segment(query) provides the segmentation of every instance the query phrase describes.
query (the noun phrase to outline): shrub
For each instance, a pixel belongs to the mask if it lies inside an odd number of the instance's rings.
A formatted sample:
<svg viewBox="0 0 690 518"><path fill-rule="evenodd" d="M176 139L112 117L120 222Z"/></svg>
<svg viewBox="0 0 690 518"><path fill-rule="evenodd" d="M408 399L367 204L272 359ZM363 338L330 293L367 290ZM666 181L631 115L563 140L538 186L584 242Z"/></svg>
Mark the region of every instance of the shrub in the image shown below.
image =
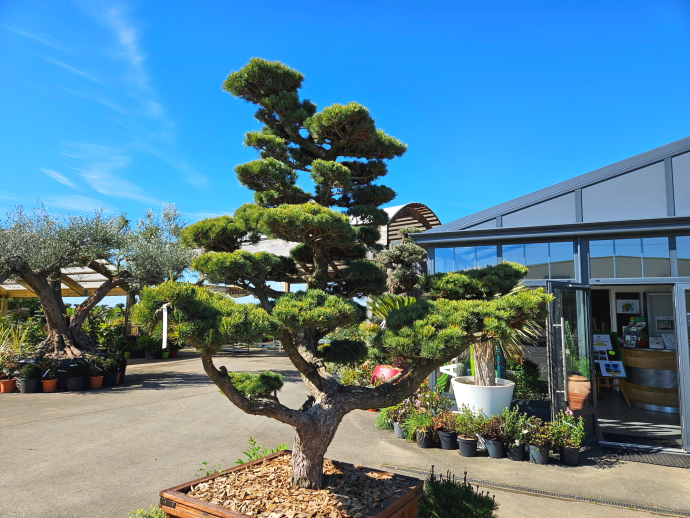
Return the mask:
<svg viewBox="0 0 690 518"><path fill-rule="evenodd" d="M584 440L585 436L584 421L582 417L577 418L571 413L565 413L561 412L556 417L552 424L553 441L553 445L557 447L579 448Z"/></svg>
<svg viewBox="0 0 690 518"><path fill-rule="evenodd" d="M527 439L529 444L540 447L551 447L553 444L553 427L551 422L544 422L538 418L531 418L528 423L528 430Z"/></svg>
<svg viewBox="0 0 690 518"><path fill-rule="evenodd" d="M505 426L505 420L500 416L493 416L484 422L481 428L481 435L485 440L498 441L503 441L506 439Z"/></svg>
<svg viewBox="0 0 690 518"><path fill-rule="evenodd" d="M506 377L515 383L514 394L513 398L520 399L543 400L548 400L549 398L545 383L540 380L540 369L537 364L526 358L522 358L518 361L508 358L507 363L508 373Z"/></svg>
<svg viewBox="0 0 690 518"><path fill-rule="evenodd" d="M278 373L270 371L265 371L261 374L239 373L228 372L228 375L237 389L244 394L252 399L263 398L271 398L275 397L275 393L283 387L284 379L282 375Z"/></svg>
<svg viewBox="0 0 690 518"><path fill-rule="evenodd" d="M476 491L467 481L467 471L462 481L458 480L449 472L445 475L435 475L432 466L432 472L425 482L424 495L420 500L419 507L419 518L496 518L494 512L498 507L495 499L486 492L479 492L478 487Z"/></svg>
<svg viewBox="0 0 690 518"><path fill-rule="evenodd" d="M520 414L519 409L517 406L512 410L505 408L501 415L504 420L505 439L508 443L518 445L523 444L526 440L528 429L527 423L529 418L526 413Z"/></svg>
<svg viewBox="0 0 690 518"><path fill-rule="evenodd" d="M460 437L467 439L474 439L481 429L485 420L482 410L476 410L466 405L462 405L459 410L459 412L456 416L456 429Z"/></svg>
<svg viewBox="0 0 690 518"><path fill-rule="evenodd" d="M433 419L434 427L450 432L455 432L457 425L456 415L450 411L445 411L434 416Z"/></svg>
<svg viewBox="0 0 690 518"><path fill-rule="evenodd" d="M381 409L378 415L375 424L375 428L386 430L393 430L393 422L391 416L392 412L391 411L392 407Z"/></svg>
<svg viewBox="0 0 690 518"><path fill-rule="evenodd" d="M154 337L146 335L142 335L137 340L137 350L152 351L157 351L162 348L162 342Z"/></svg>
<svg viewBox="0 0 690 518"><path fill-rule="evenodd" d="M418 411L409 415L403 424L403 427L407 436L410 440L414 439L416 432L430 432L433 428L433 417L431 413L427 411Z"/></svg>
<svg viewBox="0 0 690 518"><path fill-rule="evenodd" d="M107 359L103 361L102 366L103 370L107 373L114 373L118 372L118 363L116 359L112 358L107 358Z"/></svg>
<svg viewBox="0 0 690 518"><path fill-rule="evenodd" d="M27 379L40 379L43 372L41 366L35 363L27 363L21 367L20 372L20 378Z"/></svg>
<svg viewBox="0 0 690 518"><path fill-rule="evenodd" d="M66 371L66 377L83 377L88 375L88 365L80 361L76 361L67 366Z"/></svg>
<svg viewBox="0 0 690 518"><path fill-rule="evenodd" d="M143 509L139 509L135 512L131 511L129 513L129 518L166 518L167 514L161 509L152 505L151 504L149 511Z"/></svg>

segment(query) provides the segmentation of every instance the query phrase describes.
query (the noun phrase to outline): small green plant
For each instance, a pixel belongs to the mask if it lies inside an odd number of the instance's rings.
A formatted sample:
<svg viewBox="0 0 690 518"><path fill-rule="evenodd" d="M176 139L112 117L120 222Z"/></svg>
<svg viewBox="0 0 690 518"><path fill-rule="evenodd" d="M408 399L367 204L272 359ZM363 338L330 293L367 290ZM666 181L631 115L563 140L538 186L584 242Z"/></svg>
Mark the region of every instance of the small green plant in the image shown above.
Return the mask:
<svg viewBox="0 0 690 518"><path fill-rule="evenodd" d="M433 417L431 413L427 411L419 411L410 414L403 424L407 438L410 440L414 440L416 432L428 432L433 430Z"/></svg>
<svg viewBox="0 0 690 518"><path fill-rule="evenodd" d="M212 474L220 473L224 470L221 464L215 464L212 466L209 465L210 463L206 461L203 462L201 462L201 466L196 472L196 476L200 477L214 475Z"/></svg>
<svg viewBox="0 0 690 518"><path fill-rule="evenodd" d="M494 512L498 507L494 497L483 491L480 492L478 486L475 490L467 481L467 472L465 472L463 480L458 480L449 472L444 476L435 474L432 465L432 471L425 483L424 494L419 503L419 518L496 518Z"/></svg>
<svg viewBox="0 0 690 518"><path fill-rule="evenodd" d="M455 432L457 425L456 415L450 411L445 411L434 416L433 418L434 428L442 429L448 432Z"/></svg>
<svg viewBox="0 0 690 518"><path fill-rule="evenodd" d="M517 406L511 410L508 408L504 409L501 415L504 420L505 440L510 444L519 445L525 443L528 430L527 424L528 420L528 417L526 413L520 414Z"/></svg>
<svg viewBox="0 0 690 518"><path fill-rule="evenodd" d="M114 358L108 358L102 362L102 368L104 372L109 373L116 373L118 370L119 364L118 366L118 361Z"/></svg>
<svg viewBox="0 0 690 518"><path fill-rule="evenodd" d="M538 418L531 418L528 423L528 428L527 439L530 444L539 447L546 447L548 448L552 446L554 441L553 426L552 422L544 422Z"/></svg>
<svg viewBox="0 0 690 518"><path fill-rule="evenodd" d="M87 355L86 357L88 365L89 371L89 376L102 376L105 372L103 365L103 360L100 356L94 355Z"/></svg>
<svg viewBox="0 0 690 518"><path fill-rule="evenodd" d="M393 430L392 411L393 406L388 408L381 409L378 415L374 426L379 429L386 430Z"/></svg>
<svg viewBox="0 0 690 518"><path fill-rule="evenodd" d="M485 421L481 429L481 435L485 440L496 441L502 441L506 440L505 426L505 422L502 416L498 415L499 416L493 416Z"/></svg>
<svg viewBox="0 0 690 518"><path fill-rule="evenodd" d="M143 509L139 509L136 511L129 511L129 518L166 518L167 516L166 512L159 508L151 505L149 511Z"/></svg>
<svg viewBox="0 0 690 518"><path fill-rule="evenodd" d="M462 405L456 417L456 429L459 436L465 439L475 439L477 434L479 433L486 419L485 418L481 409L476 410L466 405Z"/></svg>
<svg viewBox="0 0 690 518"><path fill-rule="evenodd" d="M88 366L84 363L80 361L75 361L67 366L66 371L66 377L83 377L88 375Z"/></svg>
<svg viewBox="0 0 690 518"><path fill-rule="evenodd" d="M41 366L35 363L27 363L21 367L20 372L20 378L25 379L40 379L42 376L42 371Z"/></svg>
<svg viewBox="0 0 690 518"><path fill-rule="evenodd" d="M42 374L43 379L52 380L57 378L59 366L59 362L51 358L45 358L41 364Z"/></svg>
<svg viewBox="0 0 690 518"><path fill-rule="evenodd" d="M257 374L253 374L244 372L240 373L229 372L228 374L237 390L252 399L266 398L275 400L277 391L281 390L284 384L284 378L282 374L270 371L264 371L263 373Z"/></svg>
<svg viewBox="0 0 690 518"><path fill-rule="evenodd" d="M581 417L575 417L572 413L564 412L560 412L556 417L552 425L553 440L554 446L570 448L579 448L584 440L585 436L584 419Z"/></svg>
<svg viewBox="0 0 690 518"><path fill-rule="evenodd" d="M281 451L286 450L288 446L287 444L280 444L274 448L268 448L264 449L261 445L259 445L255 439L250 436L248 440L249 448L243 452L246 456L246 460L238 458L235 464L243 464L254 461L271 454Z"/></svg>

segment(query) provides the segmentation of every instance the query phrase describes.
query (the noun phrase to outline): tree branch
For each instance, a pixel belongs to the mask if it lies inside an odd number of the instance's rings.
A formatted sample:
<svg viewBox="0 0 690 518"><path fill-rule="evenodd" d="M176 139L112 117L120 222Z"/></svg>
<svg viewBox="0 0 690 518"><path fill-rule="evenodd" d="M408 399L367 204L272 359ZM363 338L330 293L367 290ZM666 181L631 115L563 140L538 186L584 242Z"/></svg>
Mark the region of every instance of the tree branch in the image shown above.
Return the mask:
<svg viewBox="0 0 690 518"><path fill-rule="evenodd" d="M217 369L213 362L211 353L200 352L203 367L206 373L214 383L232 403L247 414L267 416L295 427L306 424L306 419L302 412L291 409L275 401L265 399L255 400L250 399L236 389L228 375L227 369L223 366Z"/></svg>
<svg viewBox="0 0 690 518"><path fill-rule="evenodd" d="M114 288L126 283L126 282L130 276L129 272L121 272L121 273L113 277L112 276L101 284L94 293L90 296L76 308L70 326L79 330L89 312Z"/></svg>

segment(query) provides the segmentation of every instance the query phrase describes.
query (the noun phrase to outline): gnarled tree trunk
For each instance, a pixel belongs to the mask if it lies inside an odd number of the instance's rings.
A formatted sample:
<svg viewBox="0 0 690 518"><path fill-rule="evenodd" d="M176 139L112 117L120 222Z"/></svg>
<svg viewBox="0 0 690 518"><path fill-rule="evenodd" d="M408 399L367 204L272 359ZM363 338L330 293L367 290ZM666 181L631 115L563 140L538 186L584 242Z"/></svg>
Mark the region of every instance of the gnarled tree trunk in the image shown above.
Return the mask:
<svg viewBox="0 0 690 518"><path fill-rule="evenodd" d="M497 357L495 344L491 341L483 341L473 345L474 369L474 374L475 384L481 386L496 386L495 376L496 362Z"/></svg>

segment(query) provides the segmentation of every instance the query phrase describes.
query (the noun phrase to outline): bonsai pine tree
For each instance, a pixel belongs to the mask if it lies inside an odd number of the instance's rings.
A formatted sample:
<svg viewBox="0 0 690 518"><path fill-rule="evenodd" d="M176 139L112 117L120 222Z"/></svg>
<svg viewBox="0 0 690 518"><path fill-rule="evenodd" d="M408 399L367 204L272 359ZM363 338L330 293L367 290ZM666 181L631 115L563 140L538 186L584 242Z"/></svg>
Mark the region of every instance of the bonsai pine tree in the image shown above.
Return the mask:
<svg viewBox="0 0 690 518"><path fill-rule="evenodd" d="M419 246L410 238L410 234L422 232L419 228L410 227L400 229L401 242L390 249L379 253L376 257L376 261L386 267L387 273L387 286L389 293L396 295L403 294L419 289L419 282L423 269L423 265L427 258L426 250Z"/></svg>
<svg viewBox="0 0 690 518"><path fill-rule="evenodd" d="M112 289L120 287L135 293L144 286L158 283L181 274L191 263L192 253L177 241L182 227L179 211L173 205L167 205L159 218L150 210L133 228L124 216L106 216L99 212L84 216L71 216L63 218L51 215L42 206L29 213L20 207L0 223L0 280L13 279L31 289L37 296L44 310L49 335L37 348L37 354L67 358L81 357L83 351L94 347L93 340L81 330L89 314ZM62 270L71 267L88 267L107 278L98 289L84 300L70 316L63 301L61 288Z"/></svg>
<svg viewBox="0 0 690 518"><path fill-rule="evenodd" d="M207 250L192 263L208 281L241 287L255 295L259 305L221 304L203 288L170 283L144 290L134 317L151 328L160 317L160 307L167 302L172 306L171 324L179 336L197 346L206 373L228 399L246 413L271 417L296 429L292 457L292 483L300 487L322 488L324 455L343 417L353 410L393 406L412 394L432 371L467 348L479 335L502 336L507 330L540 313L544 292L509 294L511 286L493 282L493 277L477 279L474 292L466 292L469 299L477 292L481 300L423 300L389 313L395 328L380 332L375 344L380 353L409 358L408 364L396 377L375 387L344 386L326 364L364 361L369 350L363 342L351 339L333 340L327 348L318 342L333 330L362 322L366 315L351 297L381 294L386 288L386 269L366 257L379 240L379 226L387 223L387 214L378 207L393 200L395 191L377 182L387 174L387 161L404 154L407 146L378 129L368 110L359 104L333 105L320 110L310 101L299 98L303 75L281 63L254 58L241 70L231 73L223 87L233 95L259 107L255 116L264 126L259 130L246 133L245 144L258 150L260 159L235 167L240 183L254 191L254 203L239 207L233 216L204 220L183 230L182 239L189 246ZM272 396L271 386L257 391L257 377L252 394L234 381L246 378L214 364L213 356L222 344L258 333L268 326L281 341L288 358L299 372L309 394L301 408L289 408ZM260 235L295 243L288 257L240 249L244 243L255 242ZM272 287L271 281L305 282L307 291L283 294ZM314 189L307 191L297 182L300 172L310 176ZM524 272L508 264L502 268L518 279Z"/></svg>

